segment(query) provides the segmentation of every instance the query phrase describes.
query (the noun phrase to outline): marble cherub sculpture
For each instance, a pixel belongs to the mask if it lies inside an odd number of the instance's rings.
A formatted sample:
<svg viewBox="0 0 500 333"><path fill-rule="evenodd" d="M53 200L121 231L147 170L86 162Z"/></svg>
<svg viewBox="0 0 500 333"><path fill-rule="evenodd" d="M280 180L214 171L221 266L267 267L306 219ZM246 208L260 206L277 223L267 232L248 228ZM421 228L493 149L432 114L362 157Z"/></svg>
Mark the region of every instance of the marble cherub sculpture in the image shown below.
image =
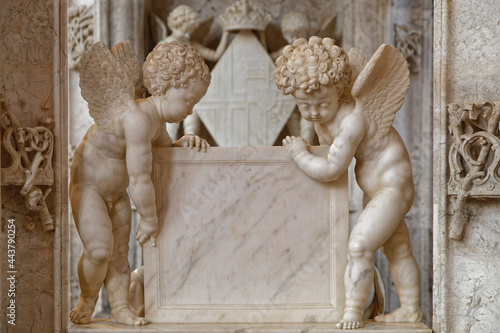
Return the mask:
<svg viewBox="0 0 500 333"><path fill-rule="evenodd" d="M155 246L157 225L154 188L151 180L152 162L152 146L174 146L193 147L206 151L208 145L206 141L194 135L184 136L173 144L165 128L165 122L179 122L192 112L194 106L206 92L211 78L209 70L200 54L190 46L177 42L158 44L148 56L142 70L129 42L123 42L116 45L111 51L102 43L93 44L82 57L80 85L84 99L89 103L90 114L95 120L77 150L71 169L71 179L69 191L74 218L84 249L78 264L78 274L81 291L79 303L69 316L76 325L90 322L98 296L100 287L104 282L111 310L111 320L130 325L148 324L145 319L134 314L128 306L128 294L130 282L130 270L127 257L131 223L131 208L127 188L141 218L137 228L136 238L141 246L148 240ZM141 82L143 75L145 86L152 97L134 100L135 87Z"/></svg>
<svg viewBox="0 0 500 333"><path fill-rule="evenodd" d="M154 33L155 39L159 43L178 41L192 46L208 61L216 61L220 58L227 46L230 33L227 29L223 29L223 34L216 50L207 47L198 41L195 35L200 35L197 32L201 30L204 34L208 33L212 19L207 20L202 22L197 12L191 7L187 5L179 5L172 10L167 18L167 24L171 31L169 36L167 28L162 20L154 13L151 15L152 29ZM182 122L184 134L199 134L201 125L201 121L196 113L192 113ZM172 137L176 138L179 130L179 124L172 123L167 125L167 130Z"/></svg>
<svg viewBox="0 0 500 333"><path fill-rule="evenodd" d="M310 31L311 30L308 16L303 12L289 12L282 17L281 24L281 28L283 36L288 43L291 44L296 40L300 38L307 38L311 36ZM287 123L287 127L291 135L297 135L294 133L300 133L300 136L308 142L308 144L312 145L315 139L315 134L313 124L301 117L300 112L295 108ZM282 48L270 54L274 61L282 53L283 47Z"/></svg>
<svg viewBox="0 0 500 333"><path fill-rule="evenodd" d="M299 39L284 48L283 55L277 59L274 74L278 88L285 94L293 95L304 118L313 122L321 144L330 146L327 158L314 156L308 150L307 143L299 137L285 137L283 144L290 157L309 176L319 181L333 181L346 172L352 159L356 158L355 170L358 183L364 193L364 209L350 235L348 246L348 263L345 274L346 301L343 318L337 326L343 329L353 329L363 327L362 317L364 305L369 293L374 271L372 260L377 249L381 248L390 263L391 274L401 301L401 307L389 314L377 316L375 320L379 322L419 322L423 319L420 303L420 282L418 266L412 252L408 230L404 217L413 203L414 187L409 156L401 138L392 125L396 113L402 105L409 86L409 72L404 56L392 46L382 45L359 74L362 64L354 63L351 69L348 55L329 38L312 37L308 40Z"/></svg>

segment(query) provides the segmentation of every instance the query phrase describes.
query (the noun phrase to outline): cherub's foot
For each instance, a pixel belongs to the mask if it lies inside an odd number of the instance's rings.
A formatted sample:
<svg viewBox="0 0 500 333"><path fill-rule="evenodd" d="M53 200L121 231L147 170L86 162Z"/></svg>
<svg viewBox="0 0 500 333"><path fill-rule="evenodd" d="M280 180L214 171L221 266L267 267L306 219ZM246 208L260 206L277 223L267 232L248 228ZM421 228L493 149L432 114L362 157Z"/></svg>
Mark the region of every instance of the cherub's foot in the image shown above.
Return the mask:
<svg viewBox="0 0 500 333"><path fill-rule="evenodd" d="M343 319L337 324L337 328L342 329L355 329L364 327L364 324L362 320L362 314L359 313L355 311L350 310L346 310L344 314Z"/></svg>
<svg viewBox="0 0 500 333"><path fill-rule="evenodd" d="M71 311L70 316L71 321L75 324L86 324L91 321L91 317L93 313L95 308L96 300L94 299L90 299L80 298L80 300L76 307Z"/></svg>
<svg viewBox="0 0 500 333"><path fill-rule="evenodd" d="M111 319L112 321L128 325L140 326L141 325L146 325L149 323L145 318L135 315L134 312L127 307L123 307L121 308L116 310L112 310L111 313Z"/></svg>
<svg viewBox="0 0 500 333"><path fill-rule="evenodd" d="M422 322L423 318L423 313L420 307L417 308L413 307L401 307L388 314L379 315L374 318L376 322L408 322L415 323Z"/></svg>

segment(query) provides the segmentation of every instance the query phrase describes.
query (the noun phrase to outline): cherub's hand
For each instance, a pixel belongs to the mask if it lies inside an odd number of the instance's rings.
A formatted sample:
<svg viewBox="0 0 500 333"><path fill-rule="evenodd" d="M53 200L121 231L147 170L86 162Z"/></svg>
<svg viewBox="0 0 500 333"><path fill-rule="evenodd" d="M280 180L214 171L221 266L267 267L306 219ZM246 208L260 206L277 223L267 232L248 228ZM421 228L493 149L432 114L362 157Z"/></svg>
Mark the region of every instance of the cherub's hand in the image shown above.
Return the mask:
<svg viewBox="0 0 500 333"><path fill-rule="evenodd" d="M293 159L297 156L300 152L308 150L308 146L306 141L303 139L299 137L291 136L287 136L282 142L289 156Z"/></svg>
<svg viewBox="0 0 500 333"><path fill-rule="evenodd" d="M185 135L178 140L174 144L175 147L185 147L194 148L196 147L199 151L203 150L205 153L210 146L206 140L201 138L200 137L196 135L188 134L189 135Z"/></svg>
<svg viewBox="0 0 500 333"><path fill-rule="evenodd" d="M136 239L141 247L145 244L147 240L151 239L151 244L154 248L156 245L156 240L157 234L156 236L157 228L157 220L155 221L150 222L146 222L141 218L136 231Z"/></svg>

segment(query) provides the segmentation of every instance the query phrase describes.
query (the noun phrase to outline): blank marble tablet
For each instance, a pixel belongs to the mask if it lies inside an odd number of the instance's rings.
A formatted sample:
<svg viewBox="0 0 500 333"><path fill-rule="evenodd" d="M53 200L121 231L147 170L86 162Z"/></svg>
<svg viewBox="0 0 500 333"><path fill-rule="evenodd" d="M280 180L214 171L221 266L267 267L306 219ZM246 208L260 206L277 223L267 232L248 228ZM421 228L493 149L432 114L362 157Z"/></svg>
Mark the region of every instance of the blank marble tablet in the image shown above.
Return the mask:
<svg viewBox="0 0 500 333"><path fill-rule="evenodd" d="M343 277L346 264L346 247L348 235L348 200L347 173L336 182L320 183L308 178L290 159L282 147L210 148L207 154L186 148L161 148L154 151L153 182L155 186L160 227L156 248L151 247L149 242L144 246L146 318L154 323L207 323L241 322L248 323L277 322L330 322L341 320L344 301L344 288ZM313 154L326 156L328 147L312 147Z"/></svg>

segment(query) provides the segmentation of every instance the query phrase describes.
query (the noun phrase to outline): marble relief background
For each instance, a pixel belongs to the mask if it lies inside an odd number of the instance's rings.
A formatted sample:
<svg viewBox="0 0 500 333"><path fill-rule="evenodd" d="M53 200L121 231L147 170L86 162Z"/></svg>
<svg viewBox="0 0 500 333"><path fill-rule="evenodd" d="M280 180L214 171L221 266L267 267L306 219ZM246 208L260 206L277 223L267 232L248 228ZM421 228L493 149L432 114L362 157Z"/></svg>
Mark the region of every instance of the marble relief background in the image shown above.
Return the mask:
<svg viewBox="0 0 500 333"><path fill-rule="evenodd" d="M273 16L275 25L286 11L296 8L306 12L318 23L333 9L341 14L337 23L344 47L358 46L367 57L383 42L394 43L394 24L405 25L421 31L421 69L412 74L412 87L405 106L396 119L396 126L403 136L411 155L417 186L417 198L408 220L414 251L422 273L422 298L428 325L431 313L431 226L434 219L434 248L435 268L433 329L438 332L498 332L499 285L498 280L498 203L493 199L471 202L472 213L463 242L449 241L446 236L449 202L445 192L448 170L446 164L447 125L443 118L446 103L476 102L498 99L500 95L499 74L499 8L496 1L392 0L271 1L255 0L264 3ZM59 55L58 41L66 38L64 29L60 29L60 20L66 20L66 5L94 1L4 0L0 12L0 89L5 90L15 114L23 125L34 126L39 115L56 118L56 142L64 143L66 105L57 85L65 80L65 63L56 60ZM22 279L18 284L18 329L22 331L53 332L65 326L68 319L57 313L67 314L61 308L70 308L64 302L64 274L65 256L59 251L65 248L66 222L60 223L67 208L64 187L59 186L47 201L56 218L56 234L45 233L36 217L28 213L16 186L2 186L1 245L5 244L7 218L15 217L18 243L17 263ZM101 0L93 10L97 18L94 31L97 39L113 44L126 38L133 40L138 54L142 58L152 47L146 12L155 9L165 18L166 12L183 1ZM431 207L431 140L432 116L429 112L432 104L432 24L435 20L435 120L434 191L436 196L434 218ZM192 0L187 2L206 17L222 11L232 1ZM59 146L53 162L59 174L67 167L64 149ZM351 181L351 214L354 219L360 208L359 193ZM4 314L7 299L5 293L6 271L0 270L0 302ZM397 306L390 280L386 282L388 310ZM218 35L215 29L206 40L207 45L216 41ZM0 331L13 332L6 324L2 315ZM384 273L384 260L376 258L379 269ZM69 111L85 115L79 106ZM6 257L1 257L0 264L3 269Z"/></svg>
<svg viewBox="0 0 500 333"><path fill-rule="evenodd" d="M420 69L412 71L410 92L402 109L398 113L395 122L395 126L401 134L410 153L417 189L415 203L407 218L412 240L413 249L421 270L422 300L426 323L430 325L432 314L432 207L431 163L432 100L432 0L409 1L377 0L330 0L326 1L314 0L305 1L277 0L268 1L254 0L255 3L262 5L272 14L273 19L267 32L269 50L274 51L286 44L278 29L282 16L293 10L304 12L311 18L311 31L317 31L322 24L337 12L336 31L336 39L344 48L357 47L368 59L381 43L396 44L395 25L406 26L420 33L419 53L415 55L420 61ZM94 39L103 41L110 46L126 38L131 40L140 59L144 59L145 55L154 47L149 19L149 12L153 12L165 21L168 14L172 9L181 4L189 4L199 13L202 20L219 14L235 1L229 0L194 0L190 1L128 0L96 0L93 9L95 17L94 30ZM70 122L73 129L71 133L71 144L76 145L88 126L90 120L84 104L79 96L79 91L71 89L70 94L71 111ZM399 307L399 301L390 277L387 261L381 253L377 253L375 262L384 277L386 288L386 312ZM351 168L350 196L351 224L354 223L362 208L362 197L361 192L355 183ZM205 45L215 48L222 32L219 24L214 20L211 28L204 40ZM141 254L138 246L133 246L131 254L137 265L141 264ZM78 238L73 229L72 237L76 255L72 254L74 260L79 257ZM71 86L76 86L78 75L77 71L70 71ZM91 5L92 0L71 0L70 4ZM76 288L76 281L72 273L72 285ZM208 132L202 131L202 136L208 136Z"/></svg>

